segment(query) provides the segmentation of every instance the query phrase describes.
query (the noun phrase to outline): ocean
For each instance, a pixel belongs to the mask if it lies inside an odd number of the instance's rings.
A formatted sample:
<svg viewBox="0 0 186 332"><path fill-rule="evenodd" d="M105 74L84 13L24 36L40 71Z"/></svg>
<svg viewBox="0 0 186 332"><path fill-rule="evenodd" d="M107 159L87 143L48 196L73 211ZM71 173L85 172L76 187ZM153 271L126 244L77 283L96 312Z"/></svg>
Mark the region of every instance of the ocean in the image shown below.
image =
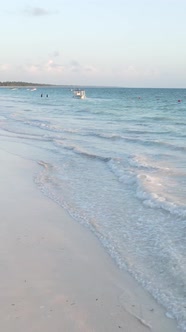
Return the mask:
<svg viewBox="0 0 186 332"><path fill-rule="evenodd" d="M85 100L74 99L71 87L38 87L34 89L24 87L16 89L0 88L0 130L1 148L37 163L40 170L33 179L36 185L44 194L67 210L73 218L93 232L105 249L120 268L126 270L166 308L166 316L176 319L181 330L186 332L186 89L150 89L85 87L86 95Z"/></svg>

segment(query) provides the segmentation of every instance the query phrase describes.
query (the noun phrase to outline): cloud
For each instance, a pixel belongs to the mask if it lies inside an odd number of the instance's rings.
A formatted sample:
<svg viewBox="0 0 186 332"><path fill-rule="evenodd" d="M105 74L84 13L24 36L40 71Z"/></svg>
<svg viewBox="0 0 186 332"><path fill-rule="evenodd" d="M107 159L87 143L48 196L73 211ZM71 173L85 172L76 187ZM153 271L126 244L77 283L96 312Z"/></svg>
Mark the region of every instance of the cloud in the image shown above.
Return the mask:
<svg viewBox="0 0 186 332"><path fill-rule="evenodd" d="M10 69L10 65L8 64L0 64L0 71L8 71Z"/></svg>
<svg viewBox="0 0 186 332"><path fill-rule="evenodd" d="M128 79L144 79L155 78L153 79L160 77L161 74L158 68L149 66L137 66L133 64L129 64L131 65L125 66L122 68L113 68L113 72L114 70L116 72L118 76L123 76L127 78Z"/></svg>
<svg viewBox="0 0 186 332"><path fill-rule="evenodd" d="M92 66L85 66L84 70L87 72L97 72L96 68Z"/></svg>
<svg viewBox="0 0 186 332"><path fill-rule="evenodd" d="M87 77L94 77L95 73L97 74L97 70L89 65L83 65L76 60L73 60L65 64L59 57L53 57L49 56L51 57L40 59L35 59L35 61L29 60L25 63L20 63L16 65L5 63L0 63L0 67L1 81L12 80L24 81L45 82L43 81L50 82L62 82L62 80L66 80L66 82L73 82L77 81L78 83L80 76L83 81L89 78Z"/></svg>
<svg viewBox="0 0 186 332"><path fill-rule="evenodd" d="M42 66L40 65L33 64L29 64L24 67L22 68L29 72L34 73L36 73L42 71Z"/></svg>
<svg viewBox="0 0 186 332"><path fill-rule="evenodd" d="M64 66L60 64L55 63L53 60L50 60L46 63L45 68L47 71L53 71L62 72L64 70Z"/></svg>
<svg viewBox="0 0 186 332"><path fill-rule="evenodd" d="M78 61L74 60L73 59L70 63L71 66L74 67L80 67L80 65Z"/></svg>
<svg viewBox="0 0 186 332"><path fill-rule="evenodd" d="M95 72L96 70L93 66L89 65L85 65L85 66L80 64L78 61L74 60L72 60L69 65L69 70L73 72L80 72L78 71L85 72Z"/></svg>
<svg viewBox="0 0 186 332"><path fill-rule="evenodd" d="M39 73L43 73L50 72L51 74L56 73L60 73L64 71L64 66L55 62L51 59L46 62L45 62L38 64L27 64L23 69L28 72L35 74Z"/></svg>
<svg viewBox="0 0 186 332"><path fill-rule="evenodd" d="M79 62L75 60L71 60L73 61L70 61L69 65L67 65L68 70L72 72L77 72L81 70L82 68Z"/></svg>
<svg viewBox="0 0 186 332"><path fill-rule="evenodd" d="M24 11L27 15L35 17L44 16L53 14L53 13L44 8L38 7L27 7L29 8L25 9L25 11Z"/></svg>
<svg viewBox="0 0 186 332"><path fill-rule="evenodd" d="M49 54L50 57L59 57L60 55L61 54L57 51L53 51L55 52Z"/></svg>
<svg viewBox="0 0 186 332"><path fill-rule="evenodd" d="M81 68L81 66L79 62L75 60L72 60L69 64L69 69L70 71L75 72L79 71Z"/></svg>

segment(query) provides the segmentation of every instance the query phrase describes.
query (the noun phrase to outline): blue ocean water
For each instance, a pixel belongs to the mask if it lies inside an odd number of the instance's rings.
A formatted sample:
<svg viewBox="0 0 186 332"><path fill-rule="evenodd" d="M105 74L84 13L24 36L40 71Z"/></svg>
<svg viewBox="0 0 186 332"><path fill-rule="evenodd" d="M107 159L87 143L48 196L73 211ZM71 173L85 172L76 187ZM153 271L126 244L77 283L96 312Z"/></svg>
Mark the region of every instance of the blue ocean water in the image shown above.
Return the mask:
<svg viewBox="0 0 186 332"><path fill-rule="evenodd" d="M166 308L168 316L177 319L180 329L186 332L186 164L186 89L144 89L110 88L86 88L86 99L82 100L74 99L71 88L49 87L34 89L22 88L16 89L0 88L0 129L1 147L11 152L32 160L40 165L40 171L33 180L42 192L67 210L74 219L91 229L121 269L126 269Z"/></svg>

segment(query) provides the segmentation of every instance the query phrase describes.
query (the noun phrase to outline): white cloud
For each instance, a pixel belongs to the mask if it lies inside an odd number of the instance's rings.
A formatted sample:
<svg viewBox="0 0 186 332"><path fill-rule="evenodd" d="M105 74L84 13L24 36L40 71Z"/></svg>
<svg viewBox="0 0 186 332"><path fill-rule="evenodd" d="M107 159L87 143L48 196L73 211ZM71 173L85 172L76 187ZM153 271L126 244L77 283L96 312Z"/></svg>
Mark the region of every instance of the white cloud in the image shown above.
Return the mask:
<svg viewBox="0 0 186 332"><path fill-rule="evenodd" d="M0 71L8 71L10 69L10 65L8 64L0 64Z"/></svg>
<svg viewBox="0 0 186 332"><path fill-rule="evenodd" d="M81 65L78 61L74 60L73 59L70 63L70 64L68 69L73 72L77 72L81 71L82 72L95 72L97 71L96 68L90 65Z"/></svg>
<svg viewBox="0 0 186 332"><path fill-rule="evenodd" d="M60 53L58 51L54 51L51 55L51 57L56 57L60 56Z"/></svg>
<svg viewBox="0 0 186 332"><path fill-rule="evenodd" d="M158 68L154 67L146 66L147 67L138 66L131 64L126 67L122 68L119 69L121 70L117 70L117 74L120 75L127 77L125 78L134 79L139 79L148 78L146 79L152 78L156 78L160 77L161 74Z"/></svg>
<svg viewBox="0 0 186 332"><path fill-rule="evenodd" d="M24 10L24 11L27 15L35 17L44 16L53 14L53 13L44 8L38 7L29 7Z"/></svg>
<svg viewBox="0 0 186 332"><path fill-rule="evenodd" d="M45 64L44 69L46 69L48 71L62 72L64 70L64 66L60 64L55 63L53 60L50 60Z"/></svg>
<svg viewBox="0 0 186 332"><path fill-rule="evenodd" d="M28 72L37 74L38 73L43 73L47 72L54 73L62 73L60 72L64 71L64 66L55 62L51 59L46 62L45 62L38 64L27 64L27 65L23 67L23 71L24 70Z"/></svg>
<svg viewBox="0 0 186 332"><path fill-rule="evenodd" d="M69 65L68 67L70 71L74 72L78 72L81 68L81 66L78 61L74 60L72 60Z"/></svg>
<svg viewBox="0 0 186 332"><path fill-rule="evenodd" d="M91 73L96 72L97 72L97 69L94 67L90 65L86 66L85 66L84 70L87 72L93 72Z"/></svg>

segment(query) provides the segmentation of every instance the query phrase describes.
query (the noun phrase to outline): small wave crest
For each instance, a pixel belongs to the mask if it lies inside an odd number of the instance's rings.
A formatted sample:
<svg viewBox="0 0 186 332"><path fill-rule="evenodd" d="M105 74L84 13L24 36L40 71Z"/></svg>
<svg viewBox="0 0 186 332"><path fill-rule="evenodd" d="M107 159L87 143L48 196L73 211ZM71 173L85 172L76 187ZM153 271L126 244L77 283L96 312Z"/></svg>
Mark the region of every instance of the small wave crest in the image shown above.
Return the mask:
<svg viewBox="0 0 186 332"><path fill-rule="evenodd" d="M170 201L161 194L158 193L154 191L156 191L156 187L162 186L158 178L154 177L150 177L149 175L138 175L137 178L137 184L136 195L147 207L154 208L162 209L174 215L182 218L186 218L186 208L182 206ZM154 189L152 192L152 188Z"/></svg>
<svg viewBox="0 0 186 332"><path fill-rule="evenodd" d="M68 145L63 142L64 141L55 140L54 142L59 148L59 146L62 147L67 150L72 151L75 153L88 158L95 159L102 161L107 162L111 159L110 157L106 157L99 155L91 153L90 153L84 149L79 147L79 146L72 145Z"/></svg>
<svg viewBox="0 0 186 332"><path fill-rule="evenodd" d="M145 158L141 157L142 158L132 157L129 161L129 165L134 167L127 167L123 164L121 160L111 159L108 163L109 168L113 172L120 182L126 185L133 185L133 189L136 197L141 200L144 205L151 208L156 209L162 209L167 212L171 214L182 218L186 218L186 207L172 201L166 197L165 192L165 187L163 183L163 174L165 171L169 171L169 168L157 166L152 166Z"/></svg>

